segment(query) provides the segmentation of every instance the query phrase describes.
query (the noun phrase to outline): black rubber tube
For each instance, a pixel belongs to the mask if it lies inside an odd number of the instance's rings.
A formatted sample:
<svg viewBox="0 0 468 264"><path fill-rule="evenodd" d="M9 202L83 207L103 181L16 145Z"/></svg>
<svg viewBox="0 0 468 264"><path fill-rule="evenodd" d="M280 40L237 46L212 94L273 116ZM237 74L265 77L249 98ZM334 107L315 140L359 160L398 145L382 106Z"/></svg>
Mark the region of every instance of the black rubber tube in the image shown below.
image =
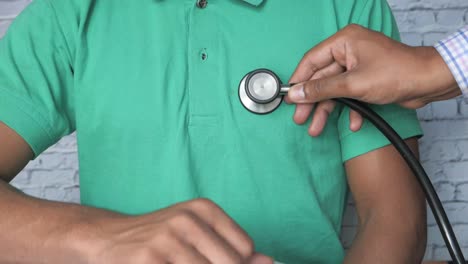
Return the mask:
<svg viewBox="0 0 468 264"><path fill-rule="evenodd" d="M422 188L426 195L426 198L435 218L450 254L454 263L459 264L465 264L465 260L451 225L441 202L426 172L418 160L404 141L388 123L364 103L352 99L340 98L333 99L334 100L350 107L372 123L376 128L380 130L395 147L405 160L417 178Z"/></svg>

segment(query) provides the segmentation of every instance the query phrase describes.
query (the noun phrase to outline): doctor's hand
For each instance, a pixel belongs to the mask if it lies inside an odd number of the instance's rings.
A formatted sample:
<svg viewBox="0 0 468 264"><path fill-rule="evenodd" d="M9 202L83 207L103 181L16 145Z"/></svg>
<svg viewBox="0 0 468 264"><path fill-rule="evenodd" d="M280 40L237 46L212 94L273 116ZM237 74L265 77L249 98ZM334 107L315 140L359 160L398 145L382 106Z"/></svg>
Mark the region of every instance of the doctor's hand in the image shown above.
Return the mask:
<svg viewBox="0 0 468 264"><path fill-rule="evenodd" d="M312 108L311 104L333 98L342 97L351 98L374 104L382 104L397 103L404 107L415 109L434 101L449 99L462 94L455 80L446 64L435 48L431 47L411 47L393 40L380 33L372 31L357 25L350 25L306 53L289 82L299 84L294 86L289 92L285 101L298 104L295 116L296 121L305 121L310 114ZM327 101L318 105L309 132L314 135L318 135L325 125L328 114L334 109L334 103ZM351 113L351 130L358 130L362 123L362 118L356 113ZM314 124L316 117L318 121Z"/></svg>
<svg viewBox="0 0 468 264"><path fill-rule="evenodd" d="M270 258L255 252L253 243L246 233L214 203L205 199L198 199L192 201L181 203L153 213L141 216L107 217L97 221L91 220L85 231L93 233L93 238L83 245L88 254L86 263L98 264L105 263L127 263L144 264L167 263L185 263L204 264L213 263L236 264L274 264Z"/></svg>

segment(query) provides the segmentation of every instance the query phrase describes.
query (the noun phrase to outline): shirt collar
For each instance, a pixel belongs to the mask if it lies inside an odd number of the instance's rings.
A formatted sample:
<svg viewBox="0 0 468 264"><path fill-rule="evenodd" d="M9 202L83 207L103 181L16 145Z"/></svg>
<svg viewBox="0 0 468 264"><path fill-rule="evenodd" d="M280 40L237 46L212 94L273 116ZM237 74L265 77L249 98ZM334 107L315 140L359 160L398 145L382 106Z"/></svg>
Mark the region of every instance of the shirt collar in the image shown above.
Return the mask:
<svg viewBox="0 0 468 264"><path fill-rule="evenodd" d="M243 0L243 1L255 6L259 6L264 0Z"/></svg>

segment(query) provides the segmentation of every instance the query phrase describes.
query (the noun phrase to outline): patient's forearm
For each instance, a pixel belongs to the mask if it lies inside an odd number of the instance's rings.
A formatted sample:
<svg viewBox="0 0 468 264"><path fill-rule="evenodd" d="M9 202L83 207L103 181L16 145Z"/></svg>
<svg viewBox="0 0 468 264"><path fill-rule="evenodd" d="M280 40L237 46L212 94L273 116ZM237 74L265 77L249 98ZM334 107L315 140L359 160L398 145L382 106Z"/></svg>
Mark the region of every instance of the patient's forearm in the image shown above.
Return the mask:
<svg viewBox="0 0 468 264"><path fill-rule="evenodd" d="M365 264L369 263L390 264L398 263L405 264L421 263L424 254L426 237L425 229L425 225L409 224L405 223L405 216L398 217L398 212L394 212L397 213L392 217L387 217L383 216L377 217L369 217L360 227L357 235L344 261L345 264Z"/></svg>
<svg viewBox="0 0 468 264"><path fill-rule="evenodd" d="M56 263L85 263L81 260L82 256L78 250L83 240L80 240L81 236L81 232L76 227L78 223L85 221L90 215L97 216L101 215L112 216L113 213L103 210L88 208L83 206L47 201L26 196L0 179L0 263L45 263L49 264Z"/></svg>

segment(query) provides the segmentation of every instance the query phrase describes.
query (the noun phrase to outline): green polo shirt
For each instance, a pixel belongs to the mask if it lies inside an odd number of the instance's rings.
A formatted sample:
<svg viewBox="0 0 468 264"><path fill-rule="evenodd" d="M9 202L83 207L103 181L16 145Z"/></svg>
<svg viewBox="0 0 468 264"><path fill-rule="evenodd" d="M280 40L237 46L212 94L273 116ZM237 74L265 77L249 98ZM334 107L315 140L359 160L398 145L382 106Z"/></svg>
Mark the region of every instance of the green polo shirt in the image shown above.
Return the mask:
<svg viewBox="0 0 468 264"><path fill-rule="evenodd" d="M66 135L76 130L79 152L81 195L83 204L131 214L143 214L183 201L199 197L208 197L217 203L245 229L255 241L257 250L270 255L283 263L340 263L345 255L338 237L347 195L347 181L343 164L347 160L388 144L387 140L368 122L357 134L348 129L348 109L340 106L331 114L323 135L314 139L307 135L307 126L298 126L291 121L295 106L283 104L271 115L254 115L243 108L238 97L238 84L246 73L257 68L270 68L286 82L305 52L349 23L357 23L398 38L398 34L391 12L384 0L309 0L295 1L273 0L209 0L206 8L198 8L195 0L131 0L36 0L16 19L0 44L0 119L22 136L37 155ZM395 106L374 107L405 138L421 135L415 112Z"/></svg>

